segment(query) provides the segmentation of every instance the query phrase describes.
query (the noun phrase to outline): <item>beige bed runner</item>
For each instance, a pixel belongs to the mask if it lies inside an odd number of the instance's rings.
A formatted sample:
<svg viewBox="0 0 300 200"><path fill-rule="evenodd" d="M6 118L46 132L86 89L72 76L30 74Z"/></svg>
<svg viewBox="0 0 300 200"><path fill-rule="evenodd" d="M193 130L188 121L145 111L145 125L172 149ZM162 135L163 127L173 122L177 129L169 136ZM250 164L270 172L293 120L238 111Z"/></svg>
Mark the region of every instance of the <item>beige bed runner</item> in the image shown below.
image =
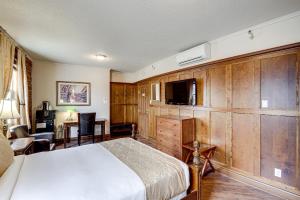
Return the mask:
<svg viewBox="0 0 300 200"><path fill-rule="evenodd" d="M129 138L124 139L120 139L104 142L100 144L107 149L129 167L141 178L146 187L147 200L165 200L170 199L175 196L185 191L186 191L186 182L184 172L182 167L179 161L156 150L148 146Z"/></svg>

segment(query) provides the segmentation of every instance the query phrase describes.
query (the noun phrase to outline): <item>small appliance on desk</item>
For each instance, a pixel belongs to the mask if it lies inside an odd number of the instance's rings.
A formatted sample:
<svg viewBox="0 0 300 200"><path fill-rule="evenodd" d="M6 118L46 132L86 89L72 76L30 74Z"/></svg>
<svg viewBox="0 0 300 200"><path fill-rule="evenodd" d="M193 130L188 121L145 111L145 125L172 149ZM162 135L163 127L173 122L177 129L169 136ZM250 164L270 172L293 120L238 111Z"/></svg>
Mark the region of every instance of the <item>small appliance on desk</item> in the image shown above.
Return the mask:
<svg viewBox="0 0 300 200"><path fill-rule="evenodd" d="M36 134L36 138L41 139L47 139L51 142L49 143L54 143L55 136L54 131L55 123L55 115L56 111L54 110L50 110L50 105L48 101L43 101L43 105L42 110L37 110L36 113L36 121L35 119L36 125L36 131L35 129Z"/></svg>

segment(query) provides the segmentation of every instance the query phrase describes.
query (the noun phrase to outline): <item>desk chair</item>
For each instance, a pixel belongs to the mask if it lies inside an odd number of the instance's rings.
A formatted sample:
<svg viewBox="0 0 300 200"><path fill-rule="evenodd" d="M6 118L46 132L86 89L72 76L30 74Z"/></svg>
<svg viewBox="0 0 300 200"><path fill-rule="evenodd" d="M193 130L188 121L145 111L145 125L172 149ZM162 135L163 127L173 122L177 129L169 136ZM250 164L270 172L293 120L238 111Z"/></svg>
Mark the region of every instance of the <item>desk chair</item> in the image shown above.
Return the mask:
<svg viewBox="0 0 300 200"><path fill-rule="evenodd" d="M78 113L78 144L80 147L81 143L81 136L92 136L93 144L95 141L95 123L96 113Z"/></svg>

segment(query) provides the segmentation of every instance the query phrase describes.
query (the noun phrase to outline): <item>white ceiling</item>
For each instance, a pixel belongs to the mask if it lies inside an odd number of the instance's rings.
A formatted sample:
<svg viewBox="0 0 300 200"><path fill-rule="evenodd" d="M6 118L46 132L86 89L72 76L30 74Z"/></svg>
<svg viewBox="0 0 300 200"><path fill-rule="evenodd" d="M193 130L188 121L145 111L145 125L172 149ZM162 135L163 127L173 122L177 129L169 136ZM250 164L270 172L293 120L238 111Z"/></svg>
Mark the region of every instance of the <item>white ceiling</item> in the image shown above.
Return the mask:
<svg viewBox="0 0 300 200"><path fill-rule="evenodd" d="M73 64L92 65L110 68L121 71L134 71L165 57L172 55L190 47L260 23L296 11L300 10L300 0L105 0L0 0L0 25L10 33L14 39L30 52L32 57L43 60ZM93 57L98 51L110 57L110 61L100 62Z"/></svg>

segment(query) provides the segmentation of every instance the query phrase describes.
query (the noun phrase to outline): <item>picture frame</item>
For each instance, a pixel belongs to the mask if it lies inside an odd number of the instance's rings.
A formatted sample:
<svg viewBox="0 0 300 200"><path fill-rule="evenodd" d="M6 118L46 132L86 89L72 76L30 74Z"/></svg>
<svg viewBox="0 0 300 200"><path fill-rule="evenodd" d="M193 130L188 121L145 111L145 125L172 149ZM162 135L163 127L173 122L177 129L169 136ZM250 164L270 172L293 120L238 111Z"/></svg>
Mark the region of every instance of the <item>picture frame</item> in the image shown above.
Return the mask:
<svg viewBox="0 0 300 200"><path fill-rule="evenodd" d="M59 106L90 106L91 104L91 84L88 82L84 82L64 81L56 81L56 105Z"/></svg>

